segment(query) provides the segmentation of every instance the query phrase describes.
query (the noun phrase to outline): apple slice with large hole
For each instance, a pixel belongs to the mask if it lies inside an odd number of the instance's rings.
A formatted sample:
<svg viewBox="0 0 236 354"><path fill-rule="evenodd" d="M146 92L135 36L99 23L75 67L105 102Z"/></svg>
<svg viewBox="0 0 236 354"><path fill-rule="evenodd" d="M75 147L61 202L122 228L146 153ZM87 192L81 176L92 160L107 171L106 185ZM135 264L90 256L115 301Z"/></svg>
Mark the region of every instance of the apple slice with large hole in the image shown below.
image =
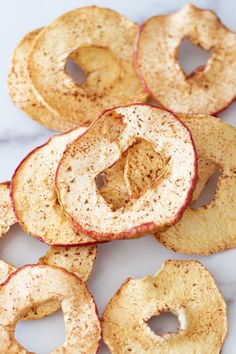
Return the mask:
<svg viewBox="0 0 236 354"><path fill-rule="evenodd" d="M208 204L194 209L190 207L186 209L181 219L178 223L164 232L160 233L156 233L156 239L166 247L176 252L190 254L207 255L236 247L236 177L235 173L236 169L236 128L226 123L220 119L210 116L196 115L179 115L179 117L191 131L195 142L199 159L218 167L215 169L220 172L220 176L217 182L216 192L212 201ZM199 176L201 181L201 170Z"/></svg>
<svg viewBox="0 0 236 354"><path fill-rule="evenodd" d="M84 282L88 280L92 271L94 263L96 258L97 252L97 246L91 246L71 247L50 247L48 251L44 256L39 259L38 264L52 266L57 266L62 268L69 272L74 274L80 279ZM52 314L60 309L60 303L56 300L52 300L48 302L40 305L33 305L30 309L22 318L22 320L33 320L40 319L44 317ZM0 259L0 284L4 283L7 279L17 268L11 264Z"/></svg>
<svg viewBox="0 0 236 354"><path fill-rule="evenodd" d="M162 230L174 224L180 217L191 199L191 196L196 184L197 174L197 159L194 145L189 130L171 113L163 109L148 105L133 104L128 106L113 108L104 112L100 116L80 138L69 144L63 155L57 170L56 185L59 199L61 204L77 229L101 241L109 239L135 238L157 230ZM159 178L157 173L151 184L137 196L131 197L127 204L115 211L106 201L96 185L96 178L122 158L141 139L145 146L150 143L155 155L162 158L166 172ZM141 180L146 168L140 168L143 161L136 162Z"/></svg>
<svg viewBox="0 0 236 354"><path fill-rule="evenodd" d="M41 305L57 299L61 306L64 317L66 332L67 333L66 342L56 349L53 353L77 353L96 354L98 349L101 336L101 327L98 317L96 305L92 296L89 292L85 283L74 275L61 268L53 266L37 265L29 265L23 267L16 271L9 277L5 283L0 286L0 347L2 353L29 353L16 339L14 335L16 324L29 309L36 304Z"/></svg>
<svg viewBox="0 0 236 354"><path fill-rule="evenodd" d="M177 113L215 115L221 111L231 103L236 98L236 34L224 26L214 12L207 10L200 9L191 4L186 4L182 9L173 14L153 16L146 20L140 27L135 46L134 57L135 66L145 90L163 106L172 111ZM185 74L178 60L178 53L181 42L187 37L194 44L208 51L212 51L212 55L203 69L196 70L189 76Z"/></svg>
<svg viewBox="0 0 236 354"><path fill-rule="evenodd" d="M24 230L30 235L50 245L81 245L90 244L96 241L87 235L75 231L60 205L58 201L54 183L57 166L64 151L68 143L80 137L85 132L85 128L77 128L64 134L58 135L53 137L43 145L35 149L20 163L13 176L11 187L11 195L15 213L18 221Z"/></svg>
<svg viewBox="0 0 236 354"><path fill-rule="evenodd" d="M124 353L152 354L167 353L175 354L192 353L220 353L227 331L227 308L224 300L211 274L197 261L187 261L170 260L165 262L159 272L153 276L148 275L140 279L127 279L109 302L103 314L102 321L103 338L108 347L111 354ZM166 312L170 312L176 315L179 321L179 330L175 333L167 333L162 336L153 333L147 323L153 316L157 316Z"/></svg>

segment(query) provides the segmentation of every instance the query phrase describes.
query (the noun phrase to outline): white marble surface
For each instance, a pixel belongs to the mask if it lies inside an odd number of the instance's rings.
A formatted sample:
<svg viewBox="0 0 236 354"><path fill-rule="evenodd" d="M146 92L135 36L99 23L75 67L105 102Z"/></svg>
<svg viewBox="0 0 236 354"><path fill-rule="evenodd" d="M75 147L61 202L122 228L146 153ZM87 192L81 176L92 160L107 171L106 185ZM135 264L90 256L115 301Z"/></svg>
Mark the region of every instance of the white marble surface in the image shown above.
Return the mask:
<svg viewBox="0 0 236 354"><path fill-rule="evenodd" d="M181 7L187 1L179 0L138 0L134 1L120 0L107 1L45 0L6 0L1 2L0 21L0 49L1 55L0 88L0 178L1 182L10 179L15 168L20 161L31 149L45 141L51 132L32 121L12 104L8 97L6 87L6 79L12 50L24 34L35 28L44 26L60 14L75 7L93 4L114 8L139 23L149 16L155 14L168 13ZM236 259L236 249L207 257L189 257L173 253L161 246L150 236L139 240L131 241L120 241L100 246L98 256L92 278L89 282L89 288L93 293L101 313L110 298L128 276L141 277L147 274L154 274L160 267L163 261L167 259L199 259L212 273L228 304L228 312L229 332L222 353L227 354L236 353ZM31 351L41 354L47 354L64 340L63 316L59 313L44 320L21 324L17 327L17 338ZM15 225L9 233L6 238L0 241L0 258L11 261L17 266L37 261L38 256L43 254L47 247L38 241L32 239L21 231L19 227ZM205 1L192 1L200 7L210 8L215 10L225 24L232 29L236 30L236 2L232 0L217 0ZM236 125L236 103L219 116ZM193 65L193 51L187 47L184 51L189 57L184 59L188 65ZM109 353L103 345L98 353ZM167 321L159 323L159 327L167 326Z"/></svg>

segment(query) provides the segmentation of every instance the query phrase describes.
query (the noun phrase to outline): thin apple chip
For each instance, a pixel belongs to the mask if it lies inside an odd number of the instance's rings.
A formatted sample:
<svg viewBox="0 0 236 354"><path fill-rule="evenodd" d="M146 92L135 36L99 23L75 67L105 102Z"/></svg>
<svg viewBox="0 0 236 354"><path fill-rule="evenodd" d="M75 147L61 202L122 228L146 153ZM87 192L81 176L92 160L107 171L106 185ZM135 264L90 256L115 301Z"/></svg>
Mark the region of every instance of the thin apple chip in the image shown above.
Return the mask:
<svg viewBox="0 0 236 354"><path fill-rule="evenodd" d="M236 128L233 127L219 119L207 116L178 115L182 121L191 131L196 146L198 157L203 160L208 161L219 169L220 175L217 184L216 192L213 200L208 205L204 205L196 209L187 208L179 222L164 232L155 234L157 240L167 247L179 253L206 255L217 252L236 247L236 173Z"/></svg>
<svg viewBox="0 0 236 354"><path fill-rule="evenodd" d="M175 354L186 353L220 353L227 331L227 321L226 304L210 273L198 261L185 261L169 260L164 263L160 271L154 276L149 276L139 279L127 279L110 301L105 310L102 319L103 338L111 354L135 353L142 354L156 354L171 353ZM146 323L153 317L165 312L171 312L178 317L180 327L177 332L160 335L154 333Z"/></svg>
<svg viewBox="0 0 236 354"><path fill-rule="evenodd" d="M64 316L65 326L67 335L66 342L55 350L54 353L72 353L95 354L98 349L101 336L101 330L95 303L85 284L77 277L61 268L52 266L36 265L30 265L21 268L12 274L5 283L0 286L0 347L2 352L23 353L29 353L16 339L14 335L16 324L29 309L36 304L39 305L55 300L60 303Z"/></svg>

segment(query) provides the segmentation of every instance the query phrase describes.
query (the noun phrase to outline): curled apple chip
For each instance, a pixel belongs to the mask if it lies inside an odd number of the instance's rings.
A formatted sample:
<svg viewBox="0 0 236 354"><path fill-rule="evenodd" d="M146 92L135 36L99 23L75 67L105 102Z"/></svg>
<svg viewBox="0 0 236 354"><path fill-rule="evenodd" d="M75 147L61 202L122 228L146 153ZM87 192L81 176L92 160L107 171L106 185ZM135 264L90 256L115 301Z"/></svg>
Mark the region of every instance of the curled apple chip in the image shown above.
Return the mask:
<svg viewBox="0 0 236 354"><path fill-rule="evenodd" d="M147 95L143 89L133 65L133 47L138 28L136 24L127 18L112 10L100 7L91 6L74 10L61 16L43 30L37 38L29 58L29 74L35 89L52 111L67 120L78 125L89 125L101 110L109 107L137 102L143 102L147 101ZM65 71L66 59L76 51L76 62L86 75L86 80L80 84L76 83Z"/></svg>
<svg viewBox="0 0 236 354"><path fill-rule="evenodd" d="M113 108L104 112L93 124L83 136L71 143L65 151L59 164L56 179L56 186L61 205L71 219L76 228L100 241L110 239L135 238L156 230L162 230L176 222L191 199L191 195L196 183L196 155L194 145L188 129L170 112L153 106L135 104L128 106ZM151 178L146 179L145 170L150 176L150 159L147 155L143 160L143 154L140 154L142 161L138 159L139 154L130 162L134 170L134 164L139 167L135 176L136 184L129 188L135 192L129 201L120 208L115 210L105 199L96 185L96 178L124 157L124 153L131 151L135 154L134 145L138 143L145 149L148 144L156 171L152 171ZM159 165L155 160L160 160L160 155L166 172L159 178ZM139 181L143 179L145 183L141 192ZM133 172L125 177L130 179ZM139 170L140 178L136 178ZM147 179L151 183L146 185ZM146 164L142 169L142 163Z"/></svg>
<svg viewBox="0 0 236 354"><path fill-rule="evenodd" d="M179 12L169 15L154 16L148 19L140 28L136 43L135 56L135 65L145 88L161 105L174 112L196 114L215 114L229 105L234 99L236 95L236 33L232 32L224 26L212 11L199 9L191 4L186 4ZM178 51L181 43L186 36L193 44L212 52L212 54L206 65L199 70L195 70L193 74L187 76L182 69L178 59Z"/></svg>
<svg viewBox="0 0 236 354"><path fill-rule="evenodd" d="M157 240L167 247L177 252L191 254L207 255L213 253L236 247L236 173L236 129L228 124L219 119L208 116L204 116L178 115L182 121L191 131L196 147L199 158L208 161L218 167L220 173L214 198L208 205L203 205L197 209L187 208L178 223L164 232L155 234Z"/></svg>
<svg viewBox="0 0 236 354"><path fill-rule="evenodd" d="M51 266L35 265L30 265L22 268L13 273L0 288L0 347L2 352L21 353L29 353L14 337L15 326L21 317L33 306L43 304L49 301L56 301L60 303L63 312L66 331L66 342L55 350L53 353L72 353L95 354L98 349L101 336L101 330L95 303L85 284L74 275L60 268Z"/></svg>
<svg viewBox="0 0 236 354"><path fill-rule="evenodd" d="M2 182L4 183L0 183L0 237L4 236L12 225L16 223L16 219L12 206L12 204L10 196L10 183L8 182Z"/></svg>
<svg viewBox="0 0 236 354"><path fill-rule="evenodd" d="M54 183L57 166L64 151L68 143L79 137L85 130L85 128L78 128L66 133L52 137L48 142L32 151L19 165L12 179L12 189L11 194L14 208L18 221L24 230L32 236L50 245L54 245L58 246L65 245L78 245L95 243L94 239L81 233L74 231L70 221L65 214L58 201Z"/></svg>
<svg viewBox="0 0 236 354"><path fill-rule="evenodd" d="M220 353L227 331L227 322L226 305L210 273L198 261L183 261L169 260L164 263L160 271L154 276L147 276L137 280L128 278L110 301L105 310L102 319L103 338L112 354L133 353L146 354L171 353L175 354L184 353ZM147 323L153 316L157 316L164 312L171 312L178 317L180 327L177 332L160 335L154 333L150 328Z"/></svg>
<svg viewBox="0 0 236 354"><path fill-rule="evenodd" d="M27 67L29 54L32 48L34 41L42 30L43 29L37 29L25 35L16 48L13 54L10 71L8 77L8 88L9 94L16 106L18 107L36 121L50 129L63 131L71 129L74 125L62 119L57 115L50 111L40 98L34 91L31 80L30 80Z"/></svg>

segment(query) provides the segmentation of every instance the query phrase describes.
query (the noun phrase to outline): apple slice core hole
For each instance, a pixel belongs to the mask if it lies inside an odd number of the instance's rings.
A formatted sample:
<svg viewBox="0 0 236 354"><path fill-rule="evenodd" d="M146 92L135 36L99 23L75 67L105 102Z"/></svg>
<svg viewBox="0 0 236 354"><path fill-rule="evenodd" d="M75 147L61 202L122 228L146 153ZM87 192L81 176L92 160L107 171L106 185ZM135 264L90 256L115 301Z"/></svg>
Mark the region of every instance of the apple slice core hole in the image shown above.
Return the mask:
<svg viewBox="0 0 236 354"><path fill-rule="evenodd" d="M203 71L208 61L212 54L211 52L204 49L199 46L193 44L188 38L184 38L179 47L178 53L179 61L181 67L184 72L187 76L192 76L195 72L199 71Z"/></svg>
<svg viewBox="0 0 236 354"><path fill-rule="evenodd" d="M152 144L144 139L139 138L121 155L120 159L111 166L96 176L95 181L98 192L111 207L113 211L115 211L122 207L125 207L129 202L137 200L147 189L157 184L165 172L166 166L168 162L168 158L164 158L156 152Z"/></svg>
<svg viewBox="0 0 236 354"><path fill-rule="evenodd" d="M209 179L204 189L197 200L191 205L191 208L196 210L202 206L209 205L213 200L214 199L217 187L218 179L219 181L220 173L218 169Z"/></svg>
<svg viewBox="0 0 236 354"><path fill-rule="evenodd" d="M4 260L4 261L8 262L16 267L20 267L26 264L32 264L37 263L39 258L45 254L49 248L49 246L26 234L18 224L14 224L10 229L5 237L0 238L0 259Z"/></svg>
<svg viewBox="0 0 236 354"><path fill-rule="evenodd" d="M150 318L147 322L147 323L150 328L156 335L161 336L162 336L168 333L174 333L178 332L180 324L177 316L171 312L164 312L158 316L154 316Z"/></svg>
<svg viewBox="0 0 236 354"><path fill-rule="evenodd" d="M114 84L120 78L121 74L121 69L120 64L114 56L112 52L109 48L105 47L89 46L81 46L73 51L66 60L65 71L77 84L83 88L89 96L99 95L103 95L106 90L111 88Z"/></svg>
<svg viewBox="0 0 236 354"><path fill-rule="evenodd" d="M65 70L68 75L79 85L80 85L86 81L87 76L80 66L76 64L76 63L72 58L68 57L66 61L66 65Z"/></svg>
<svg viewBox="0 0 236 354"><path fill-rule="evenodd" d="M29 352L33 352L39 354L50 353L65 342L66 338L66 333L62 310L54 314L43 318L43 319L31 321L22 321L18 322L16 327L15 334L16 338Z"/></svg>

